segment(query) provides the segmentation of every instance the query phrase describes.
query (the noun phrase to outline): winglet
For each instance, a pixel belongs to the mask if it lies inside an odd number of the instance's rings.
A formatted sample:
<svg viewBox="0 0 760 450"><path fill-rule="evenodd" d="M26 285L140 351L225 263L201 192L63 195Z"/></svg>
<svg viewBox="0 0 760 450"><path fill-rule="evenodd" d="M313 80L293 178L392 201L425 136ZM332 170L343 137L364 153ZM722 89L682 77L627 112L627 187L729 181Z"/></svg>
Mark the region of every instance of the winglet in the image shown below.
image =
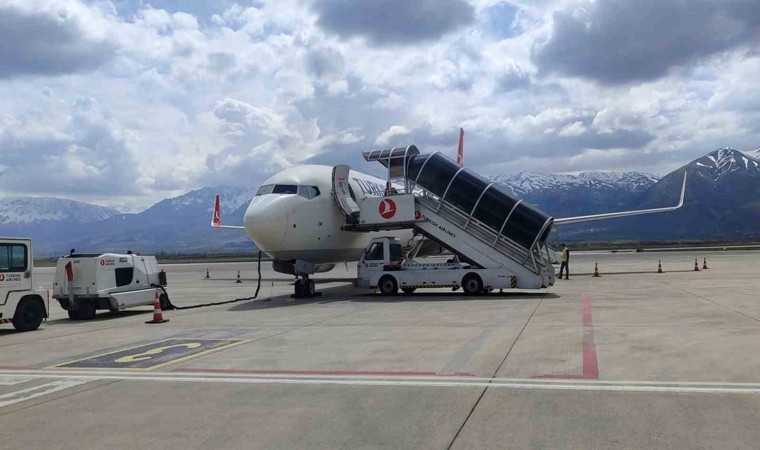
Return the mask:
<svg viewBox="0 0 760 450"><path fill-rule="evenodd" d="M687 179L688 171L685 170L682 185L682 189L679 203L676 207L676 209L680 208L684 204L686 188Z"/></svg>
<svg viewBox="0 0 760 450"><path fill-rule="evenodd" d="M458 151L457 158L457 164L461 166L463 163L464 141L464 132L463 128L460 128L459 139Z"/></svg>
<svg viewBox="0 0 760 450"><path fill-rule="evenodd" d="M215 198L213 213L211 227L222 227L221 217L220 196L217 194Z"/></svg>

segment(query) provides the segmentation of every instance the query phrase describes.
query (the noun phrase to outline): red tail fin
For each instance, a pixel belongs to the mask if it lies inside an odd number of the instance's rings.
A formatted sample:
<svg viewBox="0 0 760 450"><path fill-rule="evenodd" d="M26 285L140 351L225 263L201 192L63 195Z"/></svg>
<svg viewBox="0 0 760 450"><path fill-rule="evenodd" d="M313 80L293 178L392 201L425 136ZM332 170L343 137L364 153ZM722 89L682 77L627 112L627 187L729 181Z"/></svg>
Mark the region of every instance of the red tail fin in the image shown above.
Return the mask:
<svg viewBox="0 0 760 450"><path fill-rule="evenodd" d="M215 200L212 221L212 226L217 227L222 225L221 218L220 198L219 195L215 195Z"/></svg>
<svg viewBox="0 0 760 450"><path fill-rule="evenodd" d="M461 166L463 163L464 141L464 130L460 127L459 142L457 158L457 164Z"/></svg>

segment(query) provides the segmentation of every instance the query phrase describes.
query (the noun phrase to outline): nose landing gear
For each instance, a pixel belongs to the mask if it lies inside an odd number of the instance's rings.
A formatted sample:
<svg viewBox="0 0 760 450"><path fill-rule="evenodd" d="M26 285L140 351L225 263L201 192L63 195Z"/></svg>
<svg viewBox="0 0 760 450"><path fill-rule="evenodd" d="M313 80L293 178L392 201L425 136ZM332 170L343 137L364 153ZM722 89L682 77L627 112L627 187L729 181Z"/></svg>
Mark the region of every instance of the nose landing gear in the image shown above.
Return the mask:
<svg viewBox="0 0 760 450"><path fill-rule="evenodd" d="M313 280L309 278L308 274L304 274L299 277L297 277L294 284L295 290L294 294L294 298L311 298L320 295L316 292L315 285Z"/></svg>

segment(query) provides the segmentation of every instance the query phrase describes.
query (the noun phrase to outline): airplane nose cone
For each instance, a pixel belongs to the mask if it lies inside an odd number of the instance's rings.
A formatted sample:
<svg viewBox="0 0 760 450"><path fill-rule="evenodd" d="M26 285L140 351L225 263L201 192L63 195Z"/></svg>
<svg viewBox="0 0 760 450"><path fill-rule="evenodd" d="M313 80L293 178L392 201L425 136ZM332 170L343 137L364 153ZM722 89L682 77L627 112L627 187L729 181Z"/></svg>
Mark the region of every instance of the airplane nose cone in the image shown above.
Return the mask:
<svg viewBox="0 0 760 450"><path fill-rule="evenodd" d="M287 219L287 208L282 198L267 196L254 197L244 216L244 222L246 231L251 238L262 251L276 250L280 245L284 239L286 231Z"/></svg>

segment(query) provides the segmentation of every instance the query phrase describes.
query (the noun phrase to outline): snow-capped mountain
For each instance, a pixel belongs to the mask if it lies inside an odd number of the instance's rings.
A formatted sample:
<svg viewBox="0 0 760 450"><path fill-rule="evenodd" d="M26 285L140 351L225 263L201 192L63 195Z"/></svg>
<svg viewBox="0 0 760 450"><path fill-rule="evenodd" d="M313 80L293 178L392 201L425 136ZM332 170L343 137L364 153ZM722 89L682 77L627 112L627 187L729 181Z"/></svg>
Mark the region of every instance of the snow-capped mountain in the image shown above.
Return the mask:
<svg viewBox="0 0 760 450"><path fill-rule="evenodd" d="M76 223L80 224L96 222L116 216L119 212L114 209L71 200L45 197L22 197L20 198L0 199L0 225L10 226L15 225L35 225L57 223Z"/></svg>
<svg viewBox="0 0 760 450"><path fill-rule="evenodd" d="M692 162L689 166L703 173L705 168L717 181L720 177L724 177L734 172L742 172L746 171L753 172L760 172L760 161L738 150L727 148L721 148L710 153Z"/></svg>
<svg viewBox="0 0 760 450"><path fill-rule="evenodd" d="M582 187L597 189L624 189L632 191L640 191L650 187L660 179L655 175L634 171L625 172L582 172L577 175L565 174L554 174L522 172L512 175L491 177L492 180L510 188L518 195L523 195L538 191L548 191L567 190Z"/></svg>
<svg viewBox="0 0 760 450"><path fill-rule="evenodd" d="M555 217L562 217L672 205L677 201L684 169L689 172L685 206L676 212L655 216L635 217L561 227L555 237L562 240L668 239L760 236L760 203L760 158L760 149L746 153L723 147L707 154L661 178L641 172L584 172L576 175L528 173L490 177L510 190L518 197ZM0 235L33 237L37 255L66 253L71 247L86 252L139 250L155 253L163 251L174 253L232 252L255 251L254 246L244 233L227 230L213 230L210 226L214 195L221 194L223 221L228 224L241 224L248 204L256 191L250 188L215 187L195 190L180 196L164 200L137 214L122 214L112 209L69 200L49 198L24 198L0 200Z"/></svg>
<svg viewBox="0 0 760 450"><path fill-rule="evenodd" d="M507 188L516 196L536 206L554 217L563 217L613 211L621 208L635 201L638 196L657 182L657 176L640 172L629 171L627 172L582 172L577 175L565 174L551 174L522 172L512 175L491 177L492 180Z"/></svg>
<svg viewBox="0 0 760 450"><path fill-rule="evenodd" d="M241 188L225 186L219 187L208 187L194 190L180 196L160 201L140 214L151 214L158 211L164 213L171 211L177 212L182 211L190 211L194 213L206 212L209 216L213 209L214 196L218 194L222 200L221 205L222 213L232 213L239 209L242 205L246 205L250 202L257 189L249 188Z"/></svg>
<svg viewBox="0 0 760 450"><path fill-rule="evenodd" d="M759 148L752 151L746 153L747 155L752 157L757 160L760 161L760 148Z"/></svg>
<svg viewBox="0 0 760 450"><path fill-rule="evenodd" d="M760 162L740 151L728 148L722 148L711 152L668 174L626 206L626 209L653 208L677 204L684 172L688 171L685 205L675 212L658 215L635 217L568 227L559 231L566 237L571 236L579 240L594 239L697 239L721 238L739 239L760 237L760 204L756 201L760 196Z"/></svg>

